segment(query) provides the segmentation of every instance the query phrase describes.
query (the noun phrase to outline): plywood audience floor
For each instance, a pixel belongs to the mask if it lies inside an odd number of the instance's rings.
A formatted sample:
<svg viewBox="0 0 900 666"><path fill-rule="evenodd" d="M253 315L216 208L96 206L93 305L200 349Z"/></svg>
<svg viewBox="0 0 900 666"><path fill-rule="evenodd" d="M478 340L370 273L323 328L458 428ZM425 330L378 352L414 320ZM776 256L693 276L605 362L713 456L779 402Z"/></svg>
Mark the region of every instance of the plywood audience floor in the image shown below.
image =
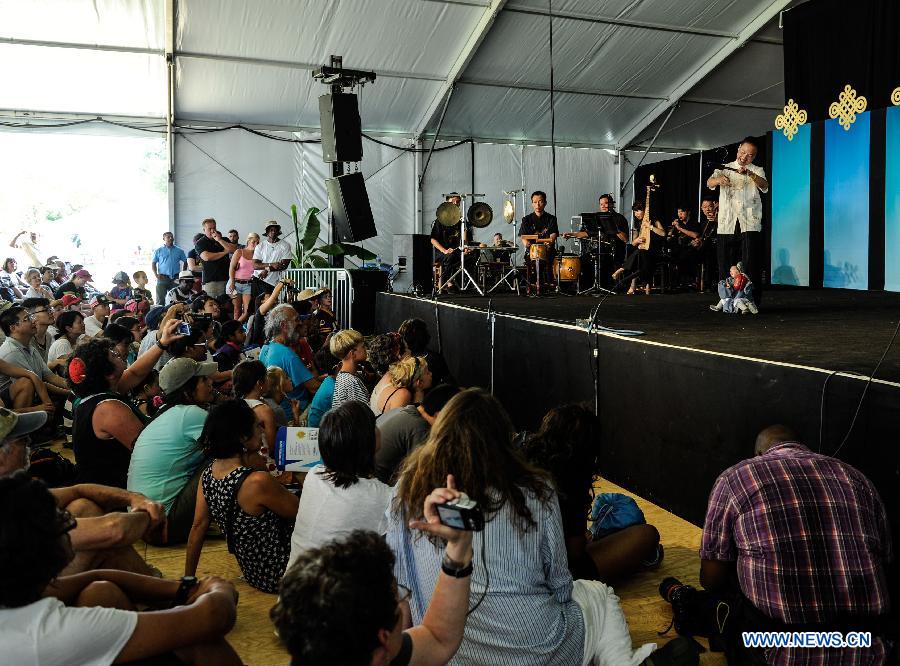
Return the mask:
<svg viewBox="0 0 900 666"><path fill-rule="evenodd" d="M667 626L671 618L670 608L659 596L657 589L659 582L666 576L674 576L686 583L698 585L699 562L697 558L701 532L699 528L623 489L605 481L601 483L604 492L622 492L635 498L649 522L658 528L665 551L665 560L659 569L638 574L615 587L628 621L635 646L650 642L664 643L675 636L674 630L661 639L656 634ZM240 595L237 624L229 636L230 641L246 664L253 666L288 664L289 657L274 635L268 613L275 600L274 596L257 591L244 582L234 558L228 554L224 539L207 539L198 569L198 576L215 575L234 581ZM185 547L162 548L139 545L148 562L160 569L166 578L177 578L183 574ZM701 655L701 665L725 664L723 655L707 652Z"/></svg>

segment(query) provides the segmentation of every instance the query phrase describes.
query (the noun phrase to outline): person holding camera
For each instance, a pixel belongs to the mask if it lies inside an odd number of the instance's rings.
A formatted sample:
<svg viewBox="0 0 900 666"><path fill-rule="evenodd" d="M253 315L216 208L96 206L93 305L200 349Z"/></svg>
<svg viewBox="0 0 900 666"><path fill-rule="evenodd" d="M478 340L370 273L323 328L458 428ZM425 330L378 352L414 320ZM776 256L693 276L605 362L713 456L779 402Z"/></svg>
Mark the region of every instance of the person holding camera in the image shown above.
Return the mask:
<svg viewBox="0 0 900 666"><path fill-rule="evenodd" d="M410 520L419 520L425 496L451 473L478 508L483 530L474 536L474 549L482 554L472 574L477 600L469 612L464 637L454 662L463 664L572 665L582 664L615 665L641 663L656 646L650 643L633 652L628 626L613 590L598 581L574 580L569 572L559 505L550 475L527 462L512 446L514 430L504 409L497 400L479 388L459 392L440 412L425 444L411 452L402 467L389 514L387 541L398 558L394 567L398 583L411 589L410 606L413 623L422 621L433 604L435 583L449 565L436 541L412 533L407 526Z"/></svg>
<svg viewBox="0 0 900 666"><path fill-rule="evenodd" d="M329 666L333 664L377 664L435 666L446 664L456 653L463 639L473 566L472 532L449 527L440 521L438 507L461 497L452 475L447 475L445 486L434 489L426 496L418 513L422 517L409 523L410 528L441 544L442 566L430 595L430 602L418 624L405 629L410 591L394 578L395 556L383 538L375 532L356 530L347 536L302 553L282 581L278 603L270 612L278 634L297 664Z"/></svg>

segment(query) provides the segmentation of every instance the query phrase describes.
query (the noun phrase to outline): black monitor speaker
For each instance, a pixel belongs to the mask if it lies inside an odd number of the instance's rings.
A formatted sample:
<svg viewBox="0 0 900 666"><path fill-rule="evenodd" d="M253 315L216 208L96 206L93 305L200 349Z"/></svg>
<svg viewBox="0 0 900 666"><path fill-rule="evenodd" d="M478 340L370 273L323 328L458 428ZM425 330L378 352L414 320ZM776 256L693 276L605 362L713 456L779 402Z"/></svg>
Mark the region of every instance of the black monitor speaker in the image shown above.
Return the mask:
<svg viewBox="0 0 900 666"><path fill-rule="evenodd" d="M400 293L412 292L416 286L427 294L432 290L433 282L433 248L430 241L430 236L425 234L393 234L393 251L394 261L397 266L397 273L393 283L393 291Z"/></svg>
<svg viewBox="0 0 900 666"><path fill-rule="evenodd" d="M323 159L326 163L345 162L360 162L363 156L361 125L357 96L349 93L333 93L319 96L319 105L322 149Z"/></svg>
<svg viewBox="0 0 900 666"><path fill-rule="evenodd" d="M374 237L377 233L362 173L356 172L325 180L334 226L334 242L357 242Z"/></svg>

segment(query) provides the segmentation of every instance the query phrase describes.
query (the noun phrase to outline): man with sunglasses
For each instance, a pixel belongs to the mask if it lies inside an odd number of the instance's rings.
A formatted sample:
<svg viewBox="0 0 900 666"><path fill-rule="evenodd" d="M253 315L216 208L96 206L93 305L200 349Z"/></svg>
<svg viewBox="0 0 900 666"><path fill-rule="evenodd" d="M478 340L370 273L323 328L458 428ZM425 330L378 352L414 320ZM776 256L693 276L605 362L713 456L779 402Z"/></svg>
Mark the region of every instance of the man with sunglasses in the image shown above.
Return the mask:
<svg viewBox="0 0 900 666"><path fill-rule="evenodd" d="M35 334L30 343L39 353L44 362L48 362L48 351L54 340L49 330L54 321L54 315L48 299L39 297L23 299L22 305L35 325Z"/></svg>
<svg viewBox="0 0 900 666"><path fill-rule="evenodd" d="M42 315L32 315L22 306L14 306L0 314L0 327L7 336L0 348L0 359L21 368L32 372L44 382L50 395L62 399L68 395L69 391L65 380L50 370L37 348L31 344L38 330L34 320ZM28 385L13 382L11 377L0 374L0 400L16 409L26 409L38 404L37 397Z"/></svg>

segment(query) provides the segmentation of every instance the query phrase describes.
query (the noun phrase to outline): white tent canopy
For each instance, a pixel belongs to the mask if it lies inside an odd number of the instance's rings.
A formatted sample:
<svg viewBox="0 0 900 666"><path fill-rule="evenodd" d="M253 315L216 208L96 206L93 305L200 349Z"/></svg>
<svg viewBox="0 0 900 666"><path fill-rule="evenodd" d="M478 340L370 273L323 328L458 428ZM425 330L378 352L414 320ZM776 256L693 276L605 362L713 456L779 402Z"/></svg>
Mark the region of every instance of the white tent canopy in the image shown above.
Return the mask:
<svg viewBox="0 0 900 666"><path fill-rule="evenodd" d="M358 91L365 134L400 147L428 148L440 124L438 147L446 140L471 139L476 143L433 154L419 192L426 157L367 142L362 165L381 236L369 244L389 259L392 233L426 230L442 193L452 190L482 192L496 210L503 188L545 189L551 195L550 206L565 227L570 216L594 207L598 193L614 190L641 156L630 154L627 166L618 151L641 151L656 135L655 149L670 153L697 151L768 130L783 101L782 62L778 13L792 3L783 0L297 0L0 0L0 67L8 74L0 94L0 114L14 122L99 116L162 132L167 124L210 129L237 123L274 132L282 139L316 138L319 124L317 97L328 90L310 75L333 54L342 56L345 67L376 71L378 80ZM272 217L283 222L291 202L326 207L323 179L329 174L317 144L277 141L235 129L216 133L179 135L174 144L171 221L185 245L203 217L213 216L245 233ZM556 202L553 193L551 142L556 144ZM551 113L551 60L554 92Z"/></svg>

